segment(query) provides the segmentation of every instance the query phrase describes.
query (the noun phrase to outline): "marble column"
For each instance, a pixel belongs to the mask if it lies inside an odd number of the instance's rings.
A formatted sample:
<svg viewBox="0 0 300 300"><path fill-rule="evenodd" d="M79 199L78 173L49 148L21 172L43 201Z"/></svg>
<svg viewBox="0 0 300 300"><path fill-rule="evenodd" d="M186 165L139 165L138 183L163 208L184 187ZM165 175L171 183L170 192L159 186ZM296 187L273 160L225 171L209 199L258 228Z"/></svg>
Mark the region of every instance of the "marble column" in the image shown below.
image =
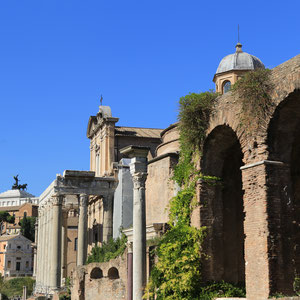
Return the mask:
<svg viewBox="0 0 300 300"><path fill-rule="evenodd" d="M87 226L87 213L88 199L88 195L84 194L80 194L79 199L79 214L78 235L78 240L77 261L77 266L81 266L82 264L83 266L86 261L87 255L87 233L88 235Z"/></svg>
<svg viewBox="0 0 300 300"><path fill-rule="evenodd" d="M33 251L34 251L33 268L33 277L36 277L37 275L37 252L38 236L38 219L37 217L35 224L35 235L34 246Z"/></svg>
<svg viewBox="0 0 300 300"><path fill-rule="evenodd" d="M41 284L41 273L42 251L42 245L41 241L42 235L42 227L43 215L43 211L42 206L40 206L38 212L38 231L37 250L37 259L36 264L37 269L36 280L36 287L38 290Z"/></svg>
<svg viewBox="0 0 300 300"><path fill-rule="evenodd" d="M133 300L141 300L143 295L143 289L146 283L146 229L145 206L145 187L146 173L133 173L134 192L133 199L134 203L133 204Z"/></svg>
<svg viewBox="0 0 300 300"><path fill-rule="evenodd" d="M46 286L47 290L48 291L50 284L50 274L49 269L50 271L50 267L51 255L50 257L51 249L51 242L52 244L51 236L52 238L51 231L51 221L52 205L49 201L46 207L45 230L45 244L44 242L45 247L44 251L45 255L44 264L44 285Z"/></svg>
<svg viewBox="0 0 300 300"><path fill-rule="evenodd" d="M127 256L127 300L132 300L133 278L133 256L132 243L128 241L127 246L128 251Z"/></svg>
<svg viewBox="0 0 300 300"><path fill-rule="evenodd" d="M47 235L46 230L47 218L46 220L47 214L47 208L45 204L43 211L44 209L43 216L43 223L42 234L42 238L41 242L42 248L41 255L42 253L41 268L41 274L42 272L41 279L41 286L43 290L44 290L46 283L46 269L45 271L46 265L46 259L47 261L46 254L46 246L47 248L46 241Z"/></svg>
<svg viewBox="0 0 300 300"><path fill-rule="evenodd" d="M60 275L61 269L61 222L63 195L53 195L52 198L52 240L51 267L50 282L50 286L51 290L56 290L60 287L60 283L61 277Z"/></svg>
<svg viewBox="0 0 300 300"><path fill-rule="evenodd" d="M66 258L67 240L67 223L68 213L67 211L63 211L62 216L62 239L61 244L62 242L61 260L61 286L62 286L66 277Z"/></svg>
<svg viewBox="0 0 300 300"><path fill-rule="evenodd" d="M145 205L145 183L147 176L147 156L149 151L149 147L129 146L122 149L120 152L131 159L130 170L133 180L133 246L133 300L141 300L146 282L146 228Z"/></svg>
<svg viewBox="0 0 300 300"><path fill-rule="evenodd" d="M113 235L113 195L110 195L103 198L103 242L107 242Z"/></svg>

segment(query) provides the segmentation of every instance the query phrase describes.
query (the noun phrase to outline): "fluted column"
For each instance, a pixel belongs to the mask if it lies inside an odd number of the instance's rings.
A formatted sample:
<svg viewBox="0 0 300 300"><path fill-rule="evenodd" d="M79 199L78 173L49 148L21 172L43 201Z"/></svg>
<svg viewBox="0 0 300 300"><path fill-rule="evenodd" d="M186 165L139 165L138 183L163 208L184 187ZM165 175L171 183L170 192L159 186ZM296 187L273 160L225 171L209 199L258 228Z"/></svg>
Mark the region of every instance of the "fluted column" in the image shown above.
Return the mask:
<svg viewBox="0 0 300 300"><path fill-rule="evenodd" d="M52 198L52 240L51 266L50 285L50 289L55 290L60 287L60 282L61 278L60 274L61 270L61 219L62 209L63 195L53 195Z"/></svg>
<svg viewBox="0 0 300 300"><path fill-rule="evenodd" d="M87 252L87 233L88 235L87 228L87 211L88 199L88 195L84 194L80 194L79 199L79 214L78 235L78 240L77 261L77 266L81 266L82 265L86 262Z"/></svg>
<svg viewBox="0 0 300 300"><path fill-rule="evenodd" d="M109 196L103 198L103 241L106 242L113 236L113 195L109 195Z"/></svg>

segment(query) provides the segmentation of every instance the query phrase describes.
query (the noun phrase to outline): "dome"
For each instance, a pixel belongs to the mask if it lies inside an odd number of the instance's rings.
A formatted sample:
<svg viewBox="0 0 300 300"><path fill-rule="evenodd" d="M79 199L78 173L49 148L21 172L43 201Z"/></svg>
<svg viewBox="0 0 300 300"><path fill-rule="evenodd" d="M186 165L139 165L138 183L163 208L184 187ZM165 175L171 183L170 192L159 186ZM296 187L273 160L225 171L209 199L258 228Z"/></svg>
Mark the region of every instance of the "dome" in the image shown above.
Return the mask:
<svg viewBox="0 0 300 300"><path fill-rule="evenodd" d="M247 53L242 51L242 46L239 42L236 46L236 52L233 54L228 55L223 58L220 63L217 69L216 74L224 73L225 72L235 70L254 70L260 68L265 68L263 63L256 57Z"/></svg>

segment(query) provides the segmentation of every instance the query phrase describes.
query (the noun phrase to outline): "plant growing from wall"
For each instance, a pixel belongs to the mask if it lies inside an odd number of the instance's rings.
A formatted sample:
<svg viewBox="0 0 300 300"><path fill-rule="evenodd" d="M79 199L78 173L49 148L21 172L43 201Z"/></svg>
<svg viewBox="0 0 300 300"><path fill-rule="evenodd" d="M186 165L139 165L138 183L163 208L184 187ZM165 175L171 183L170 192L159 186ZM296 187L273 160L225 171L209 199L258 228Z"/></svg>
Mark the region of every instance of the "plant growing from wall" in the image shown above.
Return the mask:
<svg viewBox="0 0 300 300"><path fill-rule="evenodd" d="M88 256L87 263L98 262L106 262L119 256L123 254L126 248L127 237L123 234L119 238L115 239L109 239L108 242L103 242L101 247L98 246L92 247L91 254Z"/></svg>
<svg viewBox="0 0 300 300"><path fill-rule="evenodd" d="M196 169L194 162L199 158L199 152L205 137L209 119L217 94L209 92L198 94L193 93L181 98L179 102L180 106L179 119L180 141L180 155L179 162L175 169L174 175L174 179L182 188L178 193L170 202L169 207L169 223L170 229L158 242L156 253L158 260L151 273L150 279L145 292L144 299L183 299L196 299L201 291L199 283L201 280L201 261L204 256L201 245L205 236L205 228L198 229L190 225L190 218L193 207L193 200L195 197L195 192L196 182L201 175Z"/></svg>
<svg viewBox="0 0 300 300"><path fill-rule="evenodd" d="M258 128L262 126L266 126L266 121L270 113L272 107L272 103L270 95L270 91L272 90L272 85L270 80L270 76L271 70L267 69L256 69L258 70L248 72L240 79L233 85L232 89L235 94L237 94L239 100L241 104L241 108L240 125L245 129L246 133L255 132Z"/></svg>

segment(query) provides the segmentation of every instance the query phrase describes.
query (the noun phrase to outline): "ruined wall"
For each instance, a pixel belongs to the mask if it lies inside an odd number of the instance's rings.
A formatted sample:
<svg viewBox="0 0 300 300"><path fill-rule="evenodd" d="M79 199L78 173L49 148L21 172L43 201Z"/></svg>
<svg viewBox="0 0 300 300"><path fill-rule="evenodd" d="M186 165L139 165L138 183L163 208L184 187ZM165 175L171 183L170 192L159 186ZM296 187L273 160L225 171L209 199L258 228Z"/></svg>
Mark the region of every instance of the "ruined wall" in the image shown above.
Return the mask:
<svg viewBox="0 0 300 300"><path fill-rule="evenodd" d="M291 230L293 225L285 225L292 220L300 224L291 211L297 209L298 204L288 205L288 198L292 200L294 196L286 179L290 177L291 170L287 170L286 156L290 164L292 150L296 153L299 149L296 138L299 132L299 118L295 112L300 110L300 54L292 59L273 69L270 76L273 87L271 94L273 105L271 115L256 132L246 134L240 123L240 105L236 95L231 92L225 94L217 99L216 108L211 118L205 144L212 144L206 148L207 152L201 162L201 170L207 175L223 176L226 163L226 140L231 140L222 134L220 128L228 129L236 135L243 158L240 166L242 179L244 222L243 221L245 241L244 247L245 263L245 276L247 295L247 299L260 300L267 299L272 293L279 292L286 294L293 294L293 278L292 266L295 262L297 255L287 254L291 238L297 243L297 238L291 237ZM225 249L216 247L216 240L224 240L224 219L226 214L219 199L224 200L224 185L222 188L208 187L204 182L199 182L197 192L199 205L193 213L192 222L195 226L208 225L208 238L205 242L208 254L212 254L205 266L204 274L209 278L220 280L224 274L220 268L227 268L221 258ZM214 139L225 141L221 143L213 143ZM281 109L290 104L290 109L283 110ZM270 128L274 128L274 134L270 135ZM289 239L284 240L285 235L289 235ZM286 155L273 155L277 152ZM271 124L278 121L275 127ZM227 168L231 168L231 164L227 164ZM282 111L281 117L276 117ZM215 254L219 251L219 255Z"/></svg>
<svg viewBox="0 0 300 300"><path fill-rule="evenodd" d="M168 220L168 212L167 208L169 201L174 195L175 191L175 187L173 182L171 179L173 173L173 169L177 162L177 155L168 155L149 162L148 167L148 174L146 182L146 225L150 225L154 223L166 223Z"/></svg>
<svg viewBox="0 0 300 300"><path fill-rule="evenodd" d="M88 300L92 299L105 300L123 300L127 299L127 253L125 252L122 256L105 263L93 263L83 266L77 268L73 274L71 296L71 300ZM117 275L116 269L118 271Z"/></svg>

